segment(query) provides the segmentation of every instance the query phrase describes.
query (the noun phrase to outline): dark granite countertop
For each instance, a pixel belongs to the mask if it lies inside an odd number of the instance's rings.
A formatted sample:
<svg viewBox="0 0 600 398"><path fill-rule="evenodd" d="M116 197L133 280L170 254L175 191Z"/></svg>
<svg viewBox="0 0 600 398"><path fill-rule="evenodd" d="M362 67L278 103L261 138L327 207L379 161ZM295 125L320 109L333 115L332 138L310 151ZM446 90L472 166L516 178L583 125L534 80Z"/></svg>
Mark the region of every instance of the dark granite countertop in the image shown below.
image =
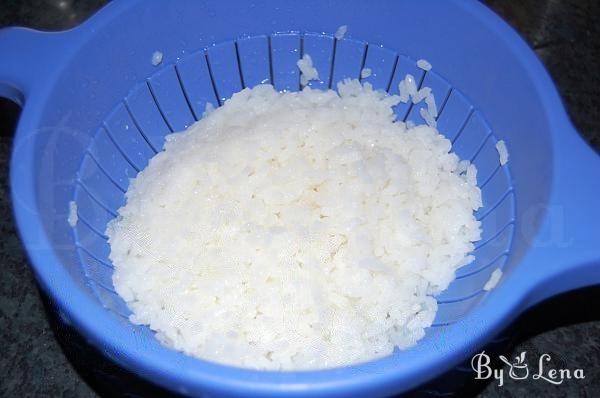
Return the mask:
<svg viewBox="0 0 600 398"><path fill-rule="evenodd" d="M92 382L84 369L77 371L65 357L71 350L63 344L63 351L54 336L44 308L44 303L36 287L13 223L8 189L8 161L13 132L19 109L8 101L0 100L0 261L2 268L0 275L0 396L12 397L23 396L94 397L106 390ZM485 0L487 4L508 21L523 35L546 65L558 85L571 117L579 130L596 149L600 149L600 120L598 113L600 102L600 75L597 70L600 57L600 2L593 0ZM502 388L495 383L479 384L469 391L469 395L484 397L510 397L533 396L556 397L600 397L600 288L591 288L556 298L537 307L521 317L516 330L515 346L505 354L511 358L525 350L531 358L538 358L544 353L550 353L557 368L585 369L585 380L569 380L558 386L534 380L522 381L507 380ZM21 25L46 30L57 30L75 26L104 4L105 0L3 0L0 9L0 26Z"/></svg>

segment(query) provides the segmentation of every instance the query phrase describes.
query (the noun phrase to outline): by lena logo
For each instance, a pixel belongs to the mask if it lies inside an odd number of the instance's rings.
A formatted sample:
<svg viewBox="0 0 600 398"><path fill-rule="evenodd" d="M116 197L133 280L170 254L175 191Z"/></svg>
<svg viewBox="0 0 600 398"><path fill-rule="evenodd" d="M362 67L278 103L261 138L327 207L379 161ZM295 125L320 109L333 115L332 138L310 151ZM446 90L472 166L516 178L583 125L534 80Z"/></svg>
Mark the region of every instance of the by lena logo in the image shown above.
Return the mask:
<svg viewBox="0 0 600 398"><path fill-rule="evenodd" d="M531 377L534 380L541 380L556 385L562 384L565 380L576 379L585 379L583 369L577 369L573 370L567 369L557 369L547 365L552 360L549 354L542 354L537 362L537 368L532 367L530 368L526 358L526 351L522 351L512 362L502 355L498 357L504 364L508 366L508 378L515 380L525 380ZM504 368L495 369L490 366L491 360L489 355L482 351L481 353L474 355L471 361L471 366L476 374L476 379L488 379L493 378L498 381L498 386L503 386L506 377Z"/></svg>

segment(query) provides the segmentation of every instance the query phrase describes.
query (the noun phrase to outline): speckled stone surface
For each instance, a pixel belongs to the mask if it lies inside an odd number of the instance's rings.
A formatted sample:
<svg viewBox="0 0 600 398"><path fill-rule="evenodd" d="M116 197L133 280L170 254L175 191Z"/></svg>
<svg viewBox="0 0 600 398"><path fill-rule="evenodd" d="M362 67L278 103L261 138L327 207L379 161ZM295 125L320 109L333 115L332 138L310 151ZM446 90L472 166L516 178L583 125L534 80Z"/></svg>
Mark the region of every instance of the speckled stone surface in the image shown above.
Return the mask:
<svg viewBox="0 0 600 398"><path fill-rule="evenodd" d="M0 263L2 268L0 278L0 396L5 397L27 396L32 397L91 397L95 396L91 389L82 382L63 354L49 326L40 297L34 283L32 274L28 267L25 255L12 221L12 214L8 191L7 168L11 138L3 135L0 144Z"/></svg>
<svg viewBox="0 0 600 398"><path fill-rule="evenodd" d="M541 368L544 376L551 369L569 369L573 371L578 367L583 368L585 379L581 380L566 380L557 386L541 379L526 381L517 381L508 377L508 369L504 366L505 374L504 384L501 388L496 381L492 381L480 395L484 397L598 397L600 393L600 322L593 322L583 323L560 328L539 335L520 344L507 357L512 361L520 353L525 351L528 364L531 375L540 373L539 358L545 353L551 355L552 361L544 362Z"/></svg>
<svg viewBox="0 0 600 398"><path fill-rule="evenodd" d="M85 370L100 367L99 360L77 346L76 353L84 356L84 369L79 365L77 372L66 358L52 332L13 223L8 192L8 158L18 108L4 101L0 101L0 261L2 268L0 275L0 396L13 397L45 396L60 397L95 397L105 390L92 382L94 390L83 379L89 380ZM486 0L488 4L518 30L536 51L546 65L557 84L575 124L582 133L596 148L600 150L600 121L598 115L600 100L600 75L597 70L600 57L600 2L593 0ZM600 289L590 289L555 299L525 314L515 328L516 346L504 354L511 359L526 350L529 365L537 368L537 361L544 352L554 359L546 366L558 368L584 368L586 379L566 381L558 386L539 380L517 381L506 379L502 388L495 382L479 384L461 395L485 397L600 397ZM23 25L45 30L65 29L79 23L106 1L100 0L85 1L63 0L3 0L0 9L0 26ZM63 342L72 339L61 332ZM74 354L68 346L64 352Z"/></svg>

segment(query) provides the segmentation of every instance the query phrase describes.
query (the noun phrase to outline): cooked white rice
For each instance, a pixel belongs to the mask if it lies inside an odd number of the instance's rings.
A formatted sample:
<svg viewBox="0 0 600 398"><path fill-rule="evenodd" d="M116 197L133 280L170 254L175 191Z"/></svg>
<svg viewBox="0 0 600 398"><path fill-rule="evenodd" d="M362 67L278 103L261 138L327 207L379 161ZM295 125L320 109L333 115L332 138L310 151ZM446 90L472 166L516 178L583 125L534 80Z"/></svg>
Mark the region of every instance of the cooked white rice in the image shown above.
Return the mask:
<svg viewBox="0 0 600 398"><path fill-rule="evenodd" d="M152 55L151 62L153 66L157 66L162 63L163 57L163 53L159 51L155 51Z"/></svg>
<svg viewBox="0 0 600 398"><path fill-rule="evenodd" d="M340 26L339 26L334 35L337 40L339 40L343 39L346 33L348 28L347 25L342 25Z"/></svg>
<svg viewBox="0 0 600 398"><path fill-rule="evenodd" d="M72 227L75 227L78 221L77 204L75 201L70 201L69 204L69 211L67 220L68 224Z"/></svg>
<svg viewBox="0 0 600 398"><path fill-rule="evenodd" d="M413 104L416 104L422 101L426 98L430 96L432 91L430 87L424 87L419 90L418 90L414 96L412 96L412 100Z"/></svg>
<svg viewBox="0 0 600 398"><path fill-rule="evenodd" d="M489 280L486 283L483 288L483 290L488 291L489 291L496 287L502 276L502 269L498 268L494 270L490 276Z"/></svg>
<svg viewBox="0 0 600 398"><path fill-rule="evenodd" d="M422 69L426 71L428 71L432 69L432 66L427 60L423 59L419 59L417 62L417 66Z"/></svg>
<svg viewBox="0 0 600 398"><path fill-rule="evenodd" d="M360 75L362 79L368 78L368 77L372 75L372 70L369 68L363 68Z"/></svg>
<svg viewBox="0 0 600 398"><path fill-rule="evenodd" d="M417 85L415 79L411 74L407 74L403 80L399 84L399 102L407 103L413 97L417 96L418 92Z"/></svg>
<svg viewBox="0 0 600 398"><path fill-rule="evenodd" d="M497 150L499 154L499 159L501 166L505 165L508 161L509 156L507 148L505 143L503 140L499 140L495 145Z"/></svg>
<svg viewBox="0 0 600 398"><path fill-rule="evenodd" d="M455 278L455 269L472 261L473 241L480 239L480 224L472 213L482 205L474 167L451 152L451 143L433 128L423 125L408 129L403 122L395 122L392 107L401 101L353 80L339 85L339 92L305 89L298 93L277 93L272 86L263 85L241 91L184 132L168 135L165 147L131 183L126 195L127 203L107 228L114 270L113 285L132 311L131 322L150 326L163 344L191 355L222 363L261 369L304 369L325 368L365 361L414 345L432 323L437 309L436 296Z"/></svg>
<svg viewBox="0 0 600 398"><path fill-rule="evenodd" d="M433 118L437 118L438 114L437 106L435 101L435 97L433 93L429 91L429 93L424 99L425 103L427 106L427 110L431 115Z"/></svg>
<svg viewBox="0 0 600 398"><path fill-rule="evenodd" d="M419 114L428 126L435 128L437 127L437 121L438 111L434 95L430 87L425 87L418 89L414 76L407 74L404 79L400 81L398 88L399 88L399 101L407 104L410 99L414 105L424 101L427 108L419 108Z"/></svg>
<svg viewBox="0 0 600 398"><path fill-rule="evenodd" d="M312 59L309 54L304 54L302 58L297 61L297 65L300 70L300 82L303 87L307 85L311 80L319 80L319 75L317 69L313 65Z"/></svg>
<svg viewBox="0 0 600 398"><path fill-rule="evenodd" d="M421 116L428 126L433 128L437 128L437 122L435 118L430 113L428 109L424 108L420 108L419 112Z"/></svg>

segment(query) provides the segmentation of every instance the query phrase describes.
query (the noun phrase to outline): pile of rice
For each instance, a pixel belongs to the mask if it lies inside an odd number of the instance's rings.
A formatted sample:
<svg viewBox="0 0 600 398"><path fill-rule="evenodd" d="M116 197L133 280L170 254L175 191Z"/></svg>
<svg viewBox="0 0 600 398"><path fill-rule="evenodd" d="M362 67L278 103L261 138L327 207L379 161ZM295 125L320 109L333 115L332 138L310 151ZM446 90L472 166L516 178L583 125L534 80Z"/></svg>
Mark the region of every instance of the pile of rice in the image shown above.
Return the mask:
<svg viewBox="0 0 600 398"><path fill-rule="evenodd" d="M482 205L474 167L451 152L451 143L431 126L423 125L408 129L403 122L395 122L393 108L401 97L388 96L354 80L339 84L338 92L307 89L297 93L278 93L269 84L243 90L184 132L168 135L164 150L132 181L126 194L127 202L107 228L115 270L112 282L132 311L131 322L150 326L163 344L199 358L250 368L287 370L324 368L366 361L415 344L436 316L437 302L433 296L445 289L454 278L456 269L472 260L473 241L480 239L480 225L472 213Z"/></svg>

